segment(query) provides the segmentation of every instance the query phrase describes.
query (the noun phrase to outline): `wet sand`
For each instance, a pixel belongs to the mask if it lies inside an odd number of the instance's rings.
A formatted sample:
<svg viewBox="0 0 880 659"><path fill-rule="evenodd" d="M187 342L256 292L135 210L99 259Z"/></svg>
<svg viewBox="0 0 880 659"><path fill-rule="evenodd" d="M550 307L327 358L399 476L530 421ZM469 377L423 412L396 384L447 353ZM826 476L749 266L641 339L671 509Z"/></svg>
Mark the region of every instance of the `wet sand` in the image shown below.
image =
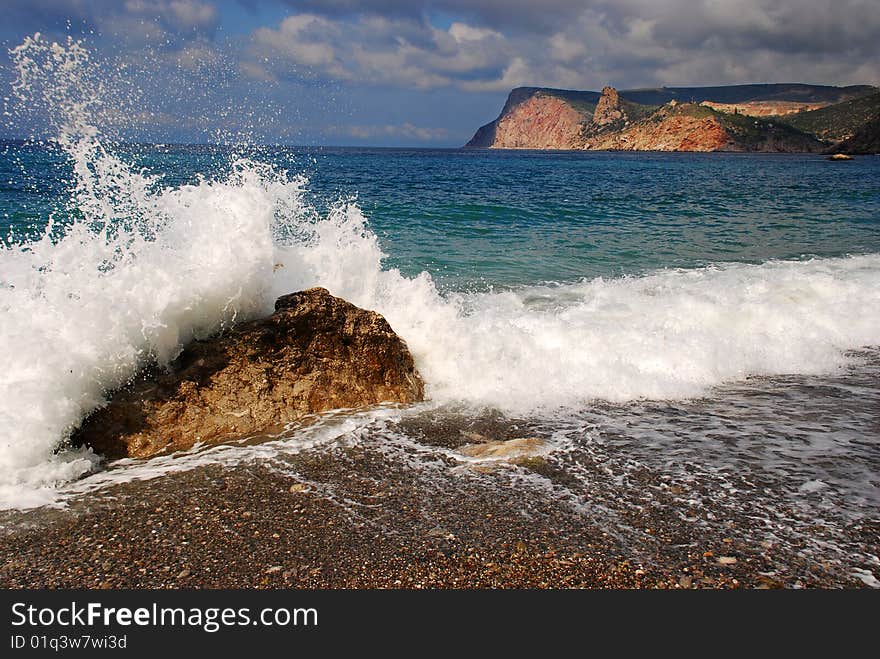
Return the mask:
<svg viewBox="0 0 880 659"><path fill-rule="evenodd" d="M311 450L288 458L286 472L257 460L235 466L205 466L148 480L118 484L71 500L67 508L5 513L0 541L0 586L7 588L695 588L864 587L864 583L797 556L797 551L749 546L737 529L748 520L725 520L725 534L682 525L674 497L649 507L630 507L627 533L578 507L554 490L511 486L520 474L541 470L550 481L563 482L566 476L544 461L471 469L441 456L427 466L393 458L373 445ZM461 443L459 428L431 428L435 443ZM865 543L876 543L877 529L864 528Z"/></svg>

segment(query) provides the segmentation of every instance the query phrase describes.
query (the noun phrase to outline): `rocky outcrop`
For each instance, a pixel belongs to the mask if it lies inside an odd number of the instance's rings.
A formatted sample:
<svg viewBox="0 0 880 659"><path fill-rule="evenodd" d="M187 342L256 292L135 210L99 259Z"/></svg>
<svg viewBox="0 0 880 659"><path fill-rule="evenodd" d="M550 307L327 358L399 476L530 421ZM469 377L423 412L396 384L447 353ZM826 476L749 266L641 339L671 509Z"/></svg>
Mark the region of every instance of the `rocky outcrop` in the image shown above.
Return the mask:
<svg viewBox="0 0 880 659"><path fill-rule="evenodd" d="M832 103L824 102L809 103L790 101L751 101L743 103L722 103L710 101L702 101L701 105L729 114L737 114L755 117L782 116L802 112L812 111L826 107Z"/></svg>
<svg viewBox="0 0 880 659"><path fill-rule="evenodd" d="M619 95L617 91L612 87L607 86L602 89L602 94L596 106L592 119L592 124L596 129L601 129L607 126L613 126L627 121L627 117L621 106Z"/></svg>
<svg viewBox="0 0 880 659"><path fill-rule="evenodd" d="M605 86L602 93L530 87L513 89L498 119L479 129L467 146L486 148L569 149L605 149L683 151L816 152L851 135L876 115L876 88L867 86L835 87L794 84L770 84L717 87L640 89L619 91Z"/></svg>
<svg viewBox="0 0 880 659"><path fill-rule="evenodd" d="M588 123L600 96L599 93L546 88L526 87L517 87L510 92L498 118L479 128L471 139L465 146L471 148L501 148L498 144L512 141L507 137L502 137L496 144L496 137L499 125L505 118L513 114L522 105L536 97L552 98L561 101L566 104L579 115L579 123ZM505 129L512 127L509 121ZM530 114L527 109L523 116ZM529 147L512 147L516 148L531 148ZM515 118L513 125L517 123Z"/></svg>
<svg viewBox="0 0 880 659"><path fill-rule="evenodd" d="M167 372L156 367L113 395L108 405L92 414L71 439L75 444L90 446L107 457L146 457L163 451L185 449L198 442L216 442L270 430L304 416L338 408L356 408L384 402L411 403L423 398L423 384L406 345L380 314L359 308L319 287L278 298L272 316L240 324L218 337L189 344Z"/></svg>
<svg viewBox="0 0 880 659"><path fill-rule="evenodd" d="M577 147L583 115L563 99L548 95L536 94L516 106L496 122L492 148L525 149L572 149Z"/></svg>
<svg viewBox="0 0 880 659"><path fill-rule="evenodd" d="M695 115L688 112L676 103L672 102L647 119L626 127L622 130L598 136L587 141L584 148L603 150L670 151L689 151L704 152L728 150L737 150L733 139L713 114Z"/></svg>
<svg viewBox="0 0 880 659"><path fill-rule="evenodd" d="M697 104L670 102L641 120L629 123L621 129L585 136L584 149L609 150L709 152L722 151L777 152L818 152L823 148L822 144L813 138L787 126L751 117L727 115Z"/></svg>

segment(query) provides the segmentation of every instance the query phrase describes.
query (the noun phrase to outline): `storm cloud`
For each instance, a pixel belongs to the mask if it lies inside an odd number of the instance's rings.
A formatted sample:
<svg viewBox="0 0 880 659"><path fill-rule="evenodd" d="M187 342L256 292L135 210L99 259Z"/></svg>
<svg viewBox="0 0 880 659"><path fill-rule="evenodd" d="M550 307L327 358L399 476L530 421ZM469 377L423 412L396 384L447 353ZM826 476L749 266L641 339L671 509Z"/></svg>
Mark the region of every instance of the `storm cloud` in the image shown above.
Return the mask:
<svg viewBox="0 0 880 659"><path fill-rule="evenodd" d="M365 82L426 86L453 84L465 90L498 90L514 85L594 87L610 83L621 87L775 81L799 81L819 83L878 83L880 4L877 0L549 0L539 3L522 0L434 0L415 2L396 0L307 0L287 3L320 21L325 30L286 39L289 51L297 50L292 41L308 40L310 52L322 51L326 62L309 61L307 54L286 53L293 62ZM275 28L274 42L285 50L284 24ZM454 19L444 31L434 26L437 17ZM474 39L455 39L454 32L475 34Z"/></svg>
<svg viewBox="0 0 880 659"><path fill-rule="evenodd" d="M134 68L141 62L145 86L173 91L160 99L164 115L187 114L202 96L205 108L232 106L245 95L253 107L275 107L262 123L286 140L307 131L316 142L331 134L355 139L455 144L478 124L493 118L510 88L525 85L597 90L608 83L620 88L772 82L803 82L819 84L880 84L880 0L542 0L289 0L6 0L0 36L11 46L33 31L82 36L96 48L126 58ZM206 109L187 126L213 122ZM393 108L382 103L392 96L397 102ZM201 84L209 91L192 93Z"/></svg>

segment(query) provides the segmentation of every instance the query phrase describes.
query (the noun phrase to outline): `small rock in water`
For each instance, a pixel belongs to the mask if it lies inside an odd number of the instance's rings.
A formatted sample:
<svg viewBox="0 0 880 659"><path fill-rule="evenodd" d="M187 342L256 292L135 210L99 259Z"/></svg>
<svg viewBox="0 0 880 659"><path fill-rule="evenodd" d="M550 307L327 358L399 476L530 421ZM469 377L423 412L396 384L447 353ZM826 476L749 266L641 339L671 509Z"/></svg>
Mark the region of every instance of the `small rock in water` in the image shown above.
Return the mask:
<svg viewBox="0 0 880 659"><path fill-rule="evenodd" d="M836 153L831 155L826 159L833 161L844 161L853 160L853 157L849 155L841 153Z"/></svg>
<svg viewBox="0 0 880 659"><path fill-rule="evenodd" d="M290 493L302 493L309 492L310 488L306 485L302 483L296 483L291 485L289 489Z"/></svg>
<svg viewBox="0 0 880 659"><path fill-rule="evenodd" d="M725 556L720 556L717 560L718 564L723 565L732 565L737 563L737 559L735 557Z"/></svg>
<svg viewBox="0 0 880 659"><path fill-rule="evenodd" d="M267 568L265 571L266 574L272 574L283 571L283 567L277 565Z"/></svg>
<svg viewBox="0 0 880 659"><path fill-rule="evenodd" d="M874 576L873 572L867 569L855 569L852 574L861 581L865 585L872 588L880 588L880 581Z"/></svg>
<svg viewBox="0 0 880 659"><path fill-rule="evenodd" d="M191 575L191 571L188 569L184 569L177 575L177 579L184 579Z"/></svg>
<svg viewBox="0 0 880 659"><path fill-rule="evenodd" d="M461 449L461 453L468 457L482 459L511 460L533 456L542 453L546 446L544 440L534 437L512 439L505 441L488 441L483 443L467 445Z"/></svg>
<svg viewBox="0 0 880 659"><path fill-rule="evenodd" d="M817 492L827 487L827 484L820 480L809 480L801 485L798 489L799 492L804 493L810 493Z"/></svg>

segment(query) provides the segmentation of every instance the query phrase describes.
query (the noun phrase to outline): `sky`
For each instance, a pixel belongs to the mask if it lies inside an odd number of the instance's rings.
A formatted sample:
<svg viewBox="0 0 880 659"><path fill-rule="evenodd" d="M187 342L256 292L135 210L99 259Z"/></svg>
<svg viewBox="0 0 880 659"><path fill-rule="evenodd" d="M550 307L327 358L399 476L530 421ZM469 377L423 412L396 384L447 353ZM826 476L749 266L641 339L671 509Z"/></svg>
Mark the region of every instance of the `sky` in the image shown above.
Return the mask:
<svg viewBox="0 0 880 659"><path fill-rule="evenodd" d="M3 19L0 28L0 80L7 98L15 73L7 50L39 30L49 40L81 39L110 87L129 89L115 119L132 138L166 142L198 142L238 139L283 144L454 147L466 143L476 128L496 117L512 87L533 86L599 90L606 85L625 88L776 82L880 85L880 0L1 0ZM39 129L35 113L32 126L6 122L0 135L14 137Z"/></svg>

